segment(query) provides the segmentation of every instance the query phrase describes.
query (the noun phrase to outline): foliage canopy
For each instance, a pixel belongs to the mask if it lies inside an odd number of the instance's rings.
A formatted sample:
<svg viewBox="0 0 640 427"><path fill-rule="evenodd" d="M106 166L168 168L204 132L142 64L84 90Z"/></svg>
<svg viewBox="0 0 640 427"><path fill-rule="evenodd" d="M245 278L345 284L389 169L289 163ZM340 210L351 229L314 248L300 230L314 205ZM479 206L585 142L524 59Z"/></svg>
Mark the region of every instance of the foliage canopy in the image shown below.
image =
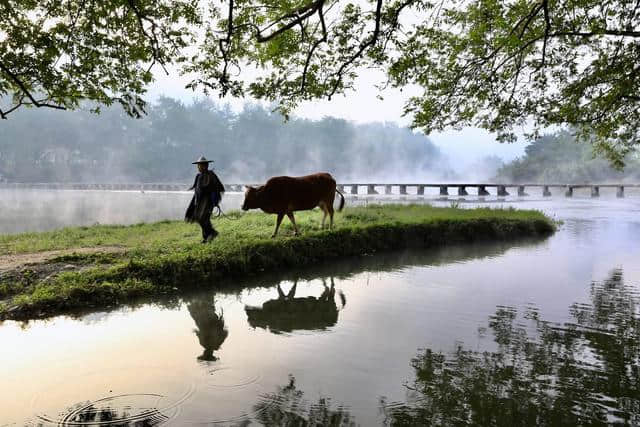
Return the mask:
<svg viewBox="0 0 640 427"><path fill-rule="evenodd" d="M428 133L450 127L473 125L497 132L502 141L514 140L514 128L532 122L536 129L570 123L580 139L587 140L619 167L625 155L638 145L640 130L640 6L636 0L528 0L371 0L355 2L340 0L236 0L203 2L183 0L110 0L99 2L80 0L10 0L0 3L0 95L13 94L13 103L1 111L2 118L22 104L74 109L84 100L122 104L130 115L139 115L145 106L142 97L154 66L175 66L193 78L188 87L237 96L245 94L275 102L286 116L301 100L328 98L352 89L359 70L377 67L386 77L381 86L418 88L420 94L409 98L404 111L413 116L413 124Z"/></svg>

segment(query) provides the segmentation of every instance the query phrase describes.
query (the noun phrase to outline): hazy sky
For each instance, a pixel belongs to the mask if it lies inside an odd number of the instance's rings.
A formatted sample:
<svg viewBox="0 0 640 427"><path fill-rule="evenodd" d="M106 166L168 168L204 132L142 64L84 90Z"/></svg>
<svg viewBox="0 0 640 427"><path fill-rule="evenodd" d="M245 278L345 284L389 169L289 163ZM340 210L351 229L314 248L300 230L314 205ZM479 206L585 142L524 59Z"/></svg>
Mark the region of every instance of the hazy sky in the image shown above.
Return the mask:
<svg viewBox="0 0 640 427"><path fill-rule="evenodd" d="M331 101L323 100L303 103L296 109L294 114L299 117L313 119L320 119L325 116L339 117L358 123L373 122L395 122L406 126L410 125L410 118L402 116L402 107L407 97L417 93L415 89L395 90L387 90L382 93L384 100L377 99L378 92L374 85L380 82L381 75L371 70L363 70L357 84L357 89L346 96L334 96ZM526 143L503 144L496 142L494 135L478 128L466 128L461 131L452 130L430 135L431 140L451 159L453 165L456 169L463 168L486 155L496 155L507 161L523 154ZM156 72L157 81L150 87L149 97L151 101L161 95L177 98L189 104L195 96L203 96L201 92L183 89L188 80L173 73L169 76ZM228 98L220 101L215 94L213 98L216 102L229 103L233 109L238 111L247 100Z"/></svg>

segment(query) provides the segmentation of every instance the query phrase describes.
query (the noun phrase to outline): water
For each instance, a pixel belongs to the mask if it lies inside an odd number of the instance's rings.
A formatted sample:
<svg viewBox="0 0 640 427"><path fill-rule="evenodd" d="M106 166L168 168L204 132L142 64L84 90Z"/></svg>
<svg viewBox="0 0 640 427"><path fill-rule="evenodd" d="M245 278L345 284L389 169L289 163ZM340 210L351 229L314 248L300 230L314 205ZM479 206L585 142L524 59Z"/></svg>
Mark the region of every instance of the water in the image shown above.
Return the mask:
<svg viewBox="0 0 640 427"><path fill-rule="evenodd" d="M540 209L565 222L558 233L546 240L445 247L439 250L404 252L342 260L304 270L283 272L244 282L226 292L197 294L73 318L68 316L25 323L6 321L0 325L0 425L286 425L337 425L516 424L566 425L612 423L640 424L640 198L578 198L487 200L488 204ZM179 215L188 194L158 195L150 218ZM137 222L148 218L128 216L122 222ZM102 193L105 206L110 205L110 193ZM477 205L471 196L461 206Z"/></svg>

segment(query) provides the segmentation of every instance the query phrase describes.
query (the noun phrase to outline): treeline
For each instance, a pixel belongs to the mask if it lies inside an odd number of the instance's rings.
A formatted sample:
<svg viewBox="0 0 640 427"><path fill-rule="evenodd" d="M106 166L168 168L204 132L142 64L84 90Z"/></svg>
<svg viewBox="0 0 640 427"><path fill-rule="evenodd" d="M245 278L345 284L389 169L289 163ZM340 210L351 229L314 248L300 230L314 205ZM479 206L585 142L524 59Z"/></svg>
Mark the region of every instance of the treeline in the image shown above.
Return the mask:
<svg viewBox="0 0 640 427"><path fill-rule="evenodd" d="M628 156L624 170L616 170L611 167L607 160L594 156L591 144L577 143L569 131L564 130L553 134L544 135L527 146L525 150L525 155L499 168L494 181L519 183L532 182L541 183L624 182L640 182L640 157L638 152Z"/></svg>
<svg viewBox="0 0 640 427"><path fill-rule="evenodd" d="M205 99L186 105L174 99L163 97L151 106L146 117L136 120L123 115L120 108L107 108L99 115L81 111L62 112L43 109L23 111L0 124L0 179L13 182L190 182L195 172L191 163L201 154L216 161L213 166L226 182L261 182L270 175L301 175L316 171L329 171L342 181L352 180L445 179L452 176L445 157L427 137L396 125L376 123L361 125L330 117L319 120L293 119L285 124L280 116L260 106L248 105L239 114Z"/></svg>

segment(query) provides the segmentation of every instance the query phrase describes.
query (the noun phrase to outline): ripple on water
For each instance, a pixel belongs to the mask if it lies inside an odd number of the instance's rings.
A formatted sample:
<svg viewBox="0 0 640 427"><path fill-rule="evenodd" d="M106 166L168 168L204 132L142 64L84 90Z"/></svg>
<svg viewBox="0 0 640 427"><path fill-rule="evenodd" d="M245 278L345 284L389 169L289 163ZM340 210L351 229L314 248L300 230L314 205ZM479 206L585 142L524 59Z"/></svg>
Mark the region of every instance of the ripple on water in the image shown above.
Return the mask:
<svg viewBox="0 0 640 427"><path fill-rule="evenodd" d="M199 385L199 395L191 401L189 422L194 423L219 424L234 423L253 420L264 408L253 404L258 397L265 392L262 382L262 376L258 373L252 373L246 369L229 365L218 365L209 369Z"/></svg>
<svg viewBox="0 0 640 427"><path fill-rule="evenodd" d="M118 370L100 374L96 373L80 376L74 379L74 383L61 383L45 389L33 397L31 406L35 414L29 424L41 426L141 426L156 426L175 418L180 414L183 404L196 394L196 384L188 381L168 382L163 379L175 378L155 369L135 370L126 369L122 372ZM164 394L152 392L113 393L113 390L142 390L146 388L161 390ZM83 391L83 387L88 387L84 390L99 389L108 390L109 395L97 396L95 391ZM105 381L111 384L105 389ZM82 393L86 397L82 401Z"/></svg>
<svg viewBox="0 0 640 427"><path fill-rule="evenodd" d="M154 426L159 425L175 416L178 407L163 406L164 396L157 394L130 394L126 395L112 396L101 399L76 404L57 417L51 417L45 414L35 416L39 422L59 426L103 426L116 425L120 426L137 425Z"/></svg>
<svg viewBox="0 0 640 427"><path fill-rule="evenodd" d="M260 382L261 376L257 374L248 374L239 369L235 369L230 366L219 366L209 371L210 377L205 382L206 386L213 388L234 389L243 388Z"/></svg>

